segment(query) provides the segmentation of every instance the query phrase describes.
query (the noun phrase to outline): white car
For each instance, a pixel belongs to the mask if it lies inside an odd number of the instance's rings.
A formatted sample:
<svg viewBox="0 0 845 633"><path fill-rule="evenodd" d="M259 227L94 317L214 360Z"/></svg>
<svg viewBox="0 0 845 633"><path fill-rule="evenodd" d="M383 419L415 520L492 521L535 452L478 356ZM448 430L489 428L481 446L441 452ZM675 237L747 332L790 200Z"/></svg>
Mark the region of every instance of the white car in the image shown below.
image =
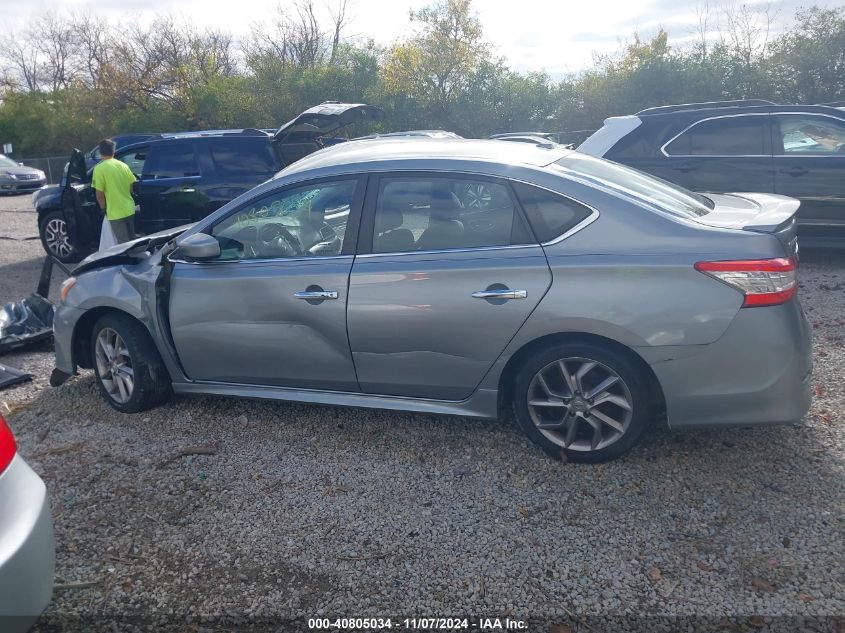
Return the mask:
<svg viewBox="0 0 845 633"><path fill-rule="evenodd" d="M0 415L0 629L5 633L25 632L38 617L50 601L52 596L55 559L55 551L50 503L44 483L17 453L15 439L5 420Z"/></svg>

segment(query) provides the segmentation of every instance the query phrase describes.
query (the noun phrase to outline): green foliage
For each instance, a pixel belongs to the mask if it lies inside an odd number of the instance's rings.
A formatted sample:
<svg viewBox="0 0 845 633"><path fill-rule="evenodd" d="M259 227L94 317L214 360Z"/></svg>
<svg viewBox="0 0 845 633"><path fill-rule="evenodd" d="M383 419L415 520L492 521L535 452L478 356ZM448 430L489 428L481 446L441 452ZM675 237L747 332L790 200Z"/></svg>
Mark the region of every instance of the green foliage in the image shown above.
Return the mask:
<svg viewBox="0 0 845 633"><path fill-rule="evenodd" d="M65 155L71 147L89 148L103 136L134 131L170 131L213 128L275 127L309 107L326 100L373 103L384 108L388 117L376 126L380 130L444 128L469 137L507 131L595 130L607 116L631 113L652 105L751 97L770 98L777 101L814 103L845 99L845 8L813 8L798 10L792 27L772 39L750 8L728 18L728 36L679 48L670 46L668 33L661 30L648 39L636 35L614 55L597 57L590 68L555 83L544 71L519 75L494 55L470 0L439 0L434 4L409 15L416 31L384 50L372 43L330 43L316 26L306 33L322 47L305 62L289 52L298 43L290 22L283 23L287 49L280 51L270 40L246 50L241 62L231 49L231 37L224 33L187 31L168 19L158 20L151 33L140 29L109 40L107 25L85 23L86 29L102 28L101 41L114 43L88 56L100 64L77 77L70 76L50 89L28 86L7 73L6 90L0 102L0 142L15 143L15 157ZM359 135L373 129L348 130Z"/></svg>

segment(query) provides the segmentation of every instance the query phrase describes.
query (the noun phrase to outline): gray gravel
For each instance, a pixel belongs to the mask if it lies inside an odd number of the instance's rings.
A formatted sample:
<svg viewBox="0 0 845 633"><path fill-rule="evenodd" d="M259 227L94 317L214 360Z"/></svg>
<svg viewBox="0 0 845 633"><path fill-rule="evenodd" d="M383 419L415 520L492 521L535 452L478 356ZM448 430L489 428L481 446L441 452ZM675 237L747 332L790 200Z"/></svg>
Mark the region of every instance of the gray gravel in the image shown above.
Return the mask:
<svg viewBox="0 0 845 633"><path fill-rule="evenodd" d="M814 327L816 401L802 426L678 433L655 427L626 459L598 466L562 465L548 460L521 435L514 423L204 397L180 398L153 412L122 416L104 404L88 371L57 390L45 385L52 365L51 346L4 356L2 361L40 374L33 383L0 392L22 454L48 484L57 528L57 583L94 582L90 587L58 590L47 614L51 617L100 614L157 616L221 615L261 617L476 615L532 618L541 631L554 621L581 630L608 630L594 615L708 616L768 630L795 630L796 622L779 616L842 616L845 612L844 510L845 418L845 258L809 254L801 267L801 297ZM0 240L0 301L22 297L34 288L40 264L39 242ZM33 235L36 223L27 198L0 198L0 235ZM185 449L212 446L217 454L178 456ZM815 624L836 627L835 618Z"/></svg>

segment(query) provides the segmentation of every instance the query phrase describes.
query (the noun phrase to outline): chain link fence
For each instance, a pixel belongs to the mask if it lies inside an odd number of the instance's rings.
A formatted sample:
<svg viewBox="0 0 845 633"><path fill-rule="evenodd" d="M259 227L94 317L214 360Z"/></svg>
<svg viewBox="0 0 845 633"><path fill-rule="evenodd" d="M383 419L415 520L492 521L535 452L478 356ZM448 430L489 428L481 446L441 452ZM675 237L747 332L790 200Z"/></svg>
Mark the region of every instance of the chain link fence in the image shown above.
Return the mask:
<svg viewBox="0 0 845 633"><path fill-rule="evenodd" d="M38 169L46 173L48 184L55 184L59 183L68 160L68 156L57 156L53 157L47 157L23 159L16 159L26 166Z"/></svg>

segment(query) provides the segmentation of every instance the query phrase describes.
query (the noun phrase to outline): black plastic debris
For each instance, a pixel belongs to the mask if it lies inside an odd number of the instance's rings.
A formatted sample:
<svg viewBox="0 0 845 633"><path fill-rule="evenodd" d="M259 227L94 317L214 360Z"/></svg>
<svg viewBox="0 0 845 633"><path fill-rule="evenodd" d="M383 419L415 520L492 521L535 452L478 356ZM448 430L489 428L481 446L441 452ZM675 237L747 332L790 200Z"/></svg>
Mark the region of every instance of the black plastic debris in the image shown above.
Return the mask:
<svg viewBox="0 0 845 633"><path fill-rule="evenodd" d="M0 364L0 389L32 379L33 375L22 371L15 368Z"/></svg>
<svg viewBox="0 0 845 633"><path fill-rule="evenodd" d="M52 338L52 330L54 311L54 307L51 302L36 294L31 295L20 301L6 303L0 310L0 354L25 345Z"/></svg>

